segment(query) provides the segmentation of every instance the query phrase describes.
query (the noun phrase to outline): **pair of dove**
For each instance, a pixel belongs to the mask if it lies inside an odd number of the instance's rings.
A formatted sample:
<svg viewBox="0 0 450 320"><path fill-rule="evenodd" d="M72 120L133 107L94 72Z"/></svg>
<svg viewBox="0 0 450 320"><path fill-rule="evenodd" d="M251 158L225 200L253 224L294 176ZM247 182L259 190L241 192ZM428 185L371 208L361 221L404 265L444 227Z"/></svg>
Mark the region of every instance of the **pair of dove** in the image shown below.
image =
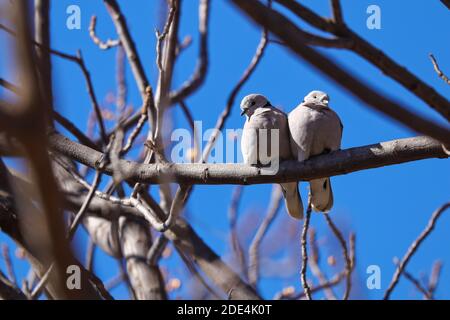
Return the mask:
<svg viewBox="0 0 450 320"><path fill-rule="evenodd" d="M241 140L241 146L244 162L251 165L256 165L260 162L259 155L260 129L267 129L266 133L273 129L278 129L279 145L278 155L280 161L291 159L303 161L313 156L326 153L340 149L343 126L337 114L329 108L329 97L326 93L319 91L312 91L304 98L303 102L287 115L272 105L266 97L260 94L249 94L241 102L241 115L246 115L246 119ZM315 211L328 212L333 204L333 196L330 178L322 178L310 181L311 208ZM287 211L290 216L296 219L303 219L303 206L297 182L281 183ZM266 142L265 146L270 150L270 146Z"/></svg>

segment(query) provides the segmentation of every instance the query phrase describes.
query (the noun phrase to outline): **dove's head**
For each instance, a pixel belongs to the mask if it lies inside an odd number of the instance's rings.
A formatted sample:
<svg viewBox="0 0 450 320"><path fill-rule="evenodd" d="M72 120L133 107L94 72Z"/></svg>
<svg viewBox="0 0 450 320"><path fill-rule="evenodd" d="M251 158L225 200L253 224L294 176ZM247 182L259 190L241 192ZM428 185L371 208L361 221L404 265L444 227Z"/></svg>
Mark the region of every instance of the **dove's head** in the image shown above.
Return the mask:
<svg viewBox="0 0 450 320"><path fill-rule="evenodd" d="M260 94L250 94L243 98L240 105L241 111L241 115L245 114L250 117L256 109L263 107L266 107L271 105L267 98L264 96Z"/></svg>
<svg viewBox="0 0 450 320"><path fill-rule="evenodd" d="M307 95L305 97L303 103L303 105L311 107L317 107L319 108L328 107L328 106L330 99L328 95L329 94L323 93L325 92L314 90L316 91L312 91Z"/></svg>

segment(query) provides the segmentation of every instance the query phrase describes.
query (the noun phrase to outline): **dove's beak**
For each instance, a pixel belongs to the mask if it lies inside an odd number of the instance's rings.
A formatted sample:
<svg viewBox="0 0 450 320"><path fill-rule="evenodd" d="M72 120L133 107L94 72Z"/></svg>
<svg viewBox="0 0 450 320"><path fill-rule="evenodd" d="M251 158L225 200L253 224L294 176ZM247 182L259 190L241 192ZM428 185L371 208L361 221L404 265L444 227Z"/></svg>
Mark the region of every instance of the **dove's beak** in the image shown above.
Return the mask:
<svg viewBox="0 0 450 320"><path fill-rule="evenodd" d="M243 109L240 114L242 117L245 113L246 115L247 110L248 109Z"/></svg>

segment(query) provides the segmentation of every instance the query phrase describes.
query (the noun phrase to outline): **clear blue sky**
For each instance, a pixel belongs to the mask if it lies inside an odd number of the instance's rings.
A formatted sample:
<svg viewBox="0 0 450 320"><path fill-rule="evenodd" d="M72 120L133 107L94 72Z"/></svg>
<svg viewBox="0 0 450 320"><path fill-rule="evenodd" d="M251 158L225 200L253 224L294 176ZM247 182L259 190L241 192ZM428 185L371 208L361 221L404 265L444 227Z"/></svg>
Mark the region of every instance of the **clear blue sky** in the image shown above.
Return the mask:
<svg viewBox="0 0 450 320"><path fill-rule="evenodd" d="M356 231L356 264L353 298L381 299L394 271L393 257L400 257L425 226L432 212L450 198L450 169L448 160L428 160L359 172L332 178L335 202L331 215L344 232ZM450 88L436 76L428 57L429 52L434 53L443 68L450 73L448 20L450 13L439 1L342 0L345 19L354 30L450 99ZM331 106L340 115L345 127L342 146L346 148L411 136L416 134L380 114L373 112L282 47L271 43L256 71L240 93L225 128L242 128L243 120L238 113L238 103L245 94L257 92L267 95L273 104L288 112L298 104L306 93L314 89L325 91L331 96ZM230 91L248 64L260 39L260 29L248 21L226 0L212 0L209 52L210 56L210 69L204 86L187 101L195 120L202 120L204 129L213 127ZM93 44L88 35L90 15L97 15L97 33L102 39L117 38L111 20L101 0L52 0L52 47L68 53L81 49L87 66L91 73L97 96L102 105L109 106L107 96L115 90L115 50L101 51ZM233 186L200 186L195 188L185 213L195 229L212 248L227 260L230 256L227 213ZM284 286L300 287L298 271L300 250L298 236L293 236L286 230L298 230L297 222L288 217L283 207L268 236L277 233L275 240L263 242L263 252L272 252L276 242L282 247L295 242L293 250L277 253L271 263L263 261L262 294L269 299ZM56 58L53 62L54 70L55 106L84 130L91 107L82 74L75 64ZM159 0L120 1L150 82L155 85L156 77L154 28L160 25ZM441 121L428 106L378 70L354 54L338 50L323 50L367 82L389 96L410 106L423 115ZM408 271L418 276L422 273L428 273L435 259L442 259L444 266L436 298L450 298L450 289L445 285L450 282L449 217L444 215L435 230L408 266ZM191 34L194 43L177 61L174 82L176 88L190 75L196 64L198 38L197 29L197 1L183 1L180 37ZM270 198L271 185L245 187L240 212L244 226L240 230L241 239L247 244L256 225L263 216ZM329 252L340 258L340 250L320 215L314 214L311 225L316 228L323 248L323 260ZM113 260L98 250L94 269L104 281L116 274L117 267ZM82 17L82 30L67 30L66 25L66 7L72 4L80 5ZM382 12L382 30L366 29L366 8L371 4L380 5ZM382 273L382 290L368 290L365 285L368 265L379 265ZM402 278L392 298L421 298L408 281ZM0 76L14 81L9 52L2 50L6 58L0 59ZM304 0L303 3L323 15L330 16L328 0ZM133 79L127 68L129 103L137 108L141 102ZM185 277L179 258L174 257L164 262L172 277ZM188 127L182 114L175 106L173 128ZM25 262L14 259L18 276L23 277L28 269ZM76 237L77 250L84 258L85 242L84 235ZM116 298L127 298L127 290L122 286L112 292ZM183 288L171 296L189 297L189 292ZM4 49L9 38L0 32L0 44ZM0 243L12 243L0 233ZM301 190L304 200L308 192L303 183ZM4 263L0 258L0 268L4 269ZM311 31L304 22L300 25Z"/></svg>

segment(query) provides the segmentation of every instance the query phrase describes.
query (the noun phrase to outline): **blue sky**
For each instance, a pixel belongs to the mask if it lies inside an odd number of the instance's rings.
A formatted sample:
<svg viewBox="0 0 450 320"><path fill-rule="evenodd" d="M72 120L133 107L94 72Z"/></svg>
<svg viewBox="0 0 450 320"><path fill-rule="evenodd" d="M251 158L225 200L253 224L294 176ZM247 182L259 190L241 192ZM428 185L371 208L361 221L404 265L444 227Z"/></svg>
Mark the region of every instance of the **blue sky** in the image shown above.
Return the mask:
<svg viewBox="0 0 450 320"><path fill-rule="evenodd" d="M448 160L431 159L417 162L359 172L332 178L335 204L331 214L341 229L356 232L356 253L357 259L354 298L381 299L394 271L393 257L400 257L425 226L432 212L450 198L450 169ZM450 73L450 63L447 59L450 45L447 22L450 12L438 1L342 0L344 17L351 28L450 99L450 88L436 76L427 54L433 52L442 68ZM243 118L239 117L238 102L248 93L261 93L269 97L272 103L287 112L293 109L310 90L319 89L330 94L332 108L339 114L345 127L342 148L352 147L416 135L409 130L378 113L372 111L279 45L270 44L260 65L239 94L226 128L234 129L243 127ZM195 120L201 120L204 129L213 128L231 90L252 58L260 38L260 29L251 23L226 0L212 0L209 49L210 66L205 85L187 101ZM52 2L52 48L73 54L80 48L91 73L97 97L103 106L110 106L108 95L115 92L115 49L102 51L89 39L88 28L91 15L97 15L97 34L101 39L116 38L115 30L101 0L59 0ZM234 186L196 186L185 213L195 229L212 248L229 261L229 248L227 211ZM298 230L297 222L288 217L283 207L263 246L270 252L271 235L277 234L275 240L286 245L290 244L294 249L274 254L275 261L263 266L263 278L260 287L265 298L270 298L284 286L300 287L297 269L291 267L284 269L285 263L299 265L299 237L283 238L284 230ZM77 65L57 58L53 58L55 107L84 130L91 107L83 76ZM156 84L155 43L154 29L161 24L159 14L159 0L119 1L152 86ZM353 53L327 49L322 51L390 97L406 104L425 116L444 123L432 109L394 81ZM408 266L408 271L416 275L429 272L434 261L440 258L444 264L436 298L450 299L450 290L444 285L450 281L448 238L449 218L444 214L432 235L425 242ZM174 88L179 87L194 70L198 51L197 16L197 1L183 1L180 36L191 35L194 43L182 55L176 64ZM265 212L270 198L271 185L245 187L240 208L241 222L254 227L242 227L241 238L246 243ZM316 213L311 220L323 245L323 256L334 253L340 260L340 252L322 217ZM97 250L95 270L106 281L117 273L117 267L113 260ZM369 30L366 26L366 8L372 4L380 5L382 15L382 30ZM365 285L368 265L378 265L381 269L382 290L368 290ZM66 8L73 3L81 7L81 30L66 29ZM402 278L392 298L421 298L408 281ZM127 65L128 103L136 108L140 105L140 98L130 71ZM5 58L0 59L0 76L14 81L10 51L1 50ZM330 16L329 0L303 0L304 4L325 16ZM185 273L177 256L163 261L173 277L184 277ZM173 121L166 130L189 127L177 106L172 109ZM85 237L81 232L76 239L77 252L85 251ZM26 262L14 260L18 276L26 274ZM112 292L116 298L127 298L125 287L121 286ZM0 45L5 49L10 38L0 32ZM172 296L189 297L189 292L183 288ZM303 29L314 30L290 15ZM301 186L302 197L306 198L307 190L304 182ZM0 243L12 242L0 233ZM0 258L0 268L4 269L4 263ZM0 88L0 95L8 94Z"/></svg>

